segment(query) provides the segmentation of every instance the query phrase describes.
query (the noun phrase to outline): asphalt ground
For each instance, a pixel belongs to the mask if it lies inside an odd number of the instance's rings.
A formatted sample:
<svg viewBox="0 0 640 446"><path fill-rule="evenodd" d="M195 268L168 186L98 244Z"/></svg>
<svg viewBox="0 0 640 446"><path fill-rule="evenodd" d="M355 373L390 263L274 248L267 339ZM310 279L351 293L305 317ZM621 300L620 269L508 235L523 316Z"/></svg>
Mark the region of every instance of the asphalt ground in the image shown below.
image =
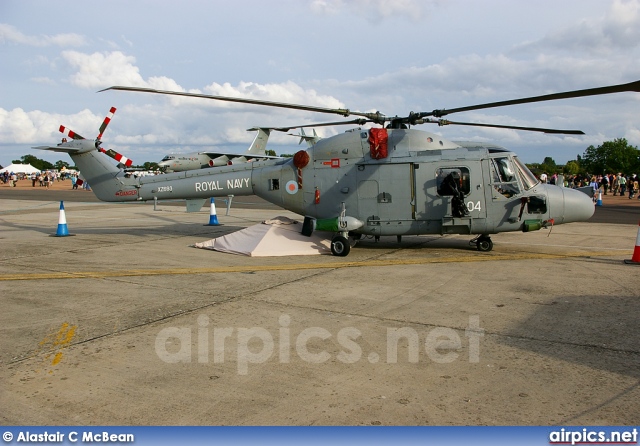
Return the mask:
<svg viewBox="0 0 640 446"><path fill-rule="evenodd" d="M494 250L483 254L468 245L469 236L419 236L362 240L345 259L331 256L246 257L192 248L193 244L279 216L297 216L249 197L235 197L229 213L218 203L219 226L208 226L209 208L187 214L179 203L113 204L97 202L91 192L66 190L63 182L52 189L0 186L0 378L1 424L9 425L638 425L640 410L640 333L640 266L623 264L634 252L640 209L637 201L607 195L590 222L558 225L550 231L494 234ZM55 237L60 200L64 200L70 237Z"/></svg>

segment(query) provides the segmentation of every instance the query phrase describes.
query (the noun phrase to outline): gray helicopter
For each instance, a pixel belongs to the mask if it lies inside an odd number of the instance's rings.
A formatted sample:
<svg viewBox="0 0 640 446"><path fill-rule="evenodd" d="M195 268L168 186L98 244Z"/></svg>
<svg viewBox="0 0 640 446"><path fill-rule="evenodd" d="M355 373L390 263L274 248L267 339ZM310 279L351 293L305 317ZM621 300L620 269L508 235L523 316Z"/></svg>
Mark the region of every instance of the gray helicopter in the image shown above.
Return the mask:
<svg viewBox="0 0 640 446"><path fill-rule="evenodd" d="M418 124L463 125L504 128L558 134L585 134L579 130L563 130L447 121L441 118L453 113L519 104L640 90L640 81L630 83L429 112L411 113L403 117L302 105L238 98L115 86L107 89L193 97L359 117L354 120L274 129L285 132L295 128L348 124L360 126L366 123L379 124L380 128L354 128L335 136L317 140L305 150L299 150L292 158L272 159L147 177L129 178L102 153L100 137L93 141L78 137L54 146L36 147L41 149L68 153L89 183L98 199L109 202L183 199L197 201L213 197L255 195L304 217L302 233L309 235L315 230L332 232L331 253L344 257L362 236L396 236L430 234L472 234L477 236L471 241L479 251L490 251L493 246L490 235L502 232L518 231L529 232L554 225L588 220L594 213L593 199L581 191L540 183L514 152L492 144L449 141L436 134L409 128Z"/></svg>

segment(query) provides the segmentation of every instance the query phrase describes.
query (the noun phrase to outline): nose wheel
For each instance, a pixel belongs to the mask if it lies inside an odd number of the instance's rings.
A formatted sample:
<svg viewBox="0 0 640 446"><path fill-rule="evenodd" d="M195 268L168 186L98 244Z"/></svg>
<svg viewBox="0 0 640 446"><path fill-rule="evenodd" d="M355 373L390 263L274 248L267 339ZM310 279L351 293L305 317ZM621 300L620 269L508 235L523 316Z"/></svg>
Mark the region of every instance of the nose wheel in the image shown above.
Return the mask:
<svg viewBox="0 0 640 446"><path fill-rule="evenodd" d="M493 247L493 243L491 239L488 235L481 235L470 241L471 244L475 243L477 250L481 252L487 252L491 251Z"/></svg>

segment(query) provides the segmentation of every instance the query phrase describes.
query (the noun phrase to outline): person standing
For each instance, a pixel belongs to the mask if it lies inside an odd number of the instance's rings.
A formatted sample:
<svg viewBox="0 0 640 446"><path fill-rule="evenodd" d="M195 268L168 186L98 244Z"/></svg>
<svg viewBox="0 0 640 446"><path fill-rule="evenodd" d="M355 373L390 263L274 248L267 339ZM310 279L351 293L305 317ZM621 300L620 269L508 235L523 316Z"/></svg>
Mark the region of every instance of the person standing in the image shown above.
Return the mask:
<svg viewBox="0 0 640 446"><path fill-rule="evenodd" d="M547 182L548 177L546 173L547 172L543 172L540 176L540 181L544 184L548 183Z"/></svg>
<svg viewBox="0 0 640 446"><path fill-rule="evenodd" d="M596 176L593 176L590 183L589 184L592 188L594 192L592 198L594 203L598 202L597 201L598 192L599 188L599 183L597 180Z"/></svg>
<svg viewBox="0 0 640 446"><path fill-rule="evenodd" d="M632 199L635 195L636 191L637 193L638 182L636 174L634 174L628 179L627 184L627 185L629 192L629 199Z"/></svg>
<svg viewBox="0 0 640 446"><path fill-rule="evenodd" d="M625 195L627 179L626 178L622 173L620 173L618 179L619 188L620 194L621 197Z"/></svg>

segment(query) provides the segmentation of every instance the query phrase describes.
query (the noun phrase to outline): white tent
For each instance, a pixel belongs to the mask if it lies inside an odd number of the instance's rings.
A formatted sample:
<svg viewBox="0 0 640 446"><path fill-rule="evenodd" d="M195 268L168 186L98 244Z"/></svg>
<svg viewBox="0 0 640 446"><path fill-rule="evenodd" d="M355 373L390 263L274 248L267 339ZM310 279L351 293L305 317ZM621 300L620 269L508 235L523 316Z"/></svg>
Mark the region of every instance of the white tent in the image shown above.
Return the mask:
<svg viewBox="0 0 640 446"><path fill-rule="evenodd" d="M286 217L279 217L264 222L230 234L200 243L195 243L195 247L255 257L267 256L312 255L331 254L330 241L315 233L308 237L301 234L301 224Z"/></svg>
<svg viewBox="0 0 640 446"><path fill-rule="evenodd" d="M33 173L39 173L40 171L29 164L12 164L2 169L0 169L0 173L9 172L9 173L13 172L17 174L20 173L30 174Z"/></svg>

